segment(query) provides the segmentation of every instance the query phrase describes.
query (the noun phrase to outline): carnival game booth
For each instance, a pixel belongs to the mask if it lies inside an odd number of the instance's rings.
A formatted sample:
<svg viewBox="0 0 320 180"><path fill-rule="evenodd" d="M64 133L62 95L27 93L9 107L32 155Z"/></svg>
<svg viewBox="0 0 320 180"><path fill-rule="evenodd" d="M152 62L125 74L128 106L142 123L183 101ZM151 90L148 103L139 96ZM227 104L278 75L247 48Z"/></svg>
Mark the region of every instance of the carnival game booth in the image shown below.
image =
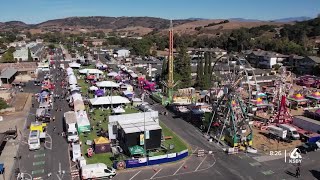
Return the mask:
<svg viewBox="0 0 320 180"><path fill-rule="evenodd" d="M306 98L308 98L311 102L313 106L318 106L320 101L320 94L317 90L317 92L313 92L312 94L306 96Z"/></svg>
<svg viewBox="0 0 320 180"><path fill-rule="evenodd" d="M104 137L99 137L95 139L94 140L94 151L97 155L98 154L104 153L111 152L111 148L109 139Z"/></svg>
<svg viewBox="0 0 320 180"><path fill-rule="evenodd" d="M290 107L293 108L298 108L303 106L307 106L308 105L308 101L310 101L304 97L304 96L300 94L296 94L294 95L289 97L288 99L290 103Z"/></svg>
<svg viewBox="0 0 320 180"><path fill-rule="evenodd" d="M271 109L272 107L273 109L273 104L267 103L269 102L265 99L263 99L259 97L257 99L251 100L252 101L248 104L252 105L249 107L253 108L250 110L256 114L259 114L267 112L267 110Z"/></svg>
<svg viewBox="0 0 320 180"><path fill-rule="evenodd" d="M78 132L81 133L86 132L90 132L91 128L90 122L87 115L86 111L82 110L75 112L76 114L77 120L77 124Z"/></svg>

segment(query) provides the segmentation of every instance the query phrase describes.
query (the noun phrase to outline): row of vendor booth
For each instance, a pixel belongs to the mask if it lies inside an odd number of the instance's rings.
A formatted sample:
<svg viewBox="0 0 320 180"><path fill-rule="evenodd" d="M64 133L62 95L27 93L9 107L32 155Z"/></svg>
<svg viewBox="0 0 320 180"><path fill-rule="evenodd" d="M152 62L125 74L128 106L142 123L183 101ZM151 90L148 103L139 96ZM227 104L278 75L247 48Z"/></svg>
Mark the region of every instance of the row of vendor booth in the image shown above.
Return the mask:
<svg viewBox="0 0 320 180"><path fill-rule="evenodd" d="M69 67L69 68L66 69L68 77L69 89L70 94L69 103L73 108L77 118L77 124L78 132L80 133L85 132L89 132L91 128L89 118L88 120L88 116L85 110L85 105L82 96L80 92L80 88L82 88L77 85L77 79L75 75L74 74L73 69Z"/></svg>

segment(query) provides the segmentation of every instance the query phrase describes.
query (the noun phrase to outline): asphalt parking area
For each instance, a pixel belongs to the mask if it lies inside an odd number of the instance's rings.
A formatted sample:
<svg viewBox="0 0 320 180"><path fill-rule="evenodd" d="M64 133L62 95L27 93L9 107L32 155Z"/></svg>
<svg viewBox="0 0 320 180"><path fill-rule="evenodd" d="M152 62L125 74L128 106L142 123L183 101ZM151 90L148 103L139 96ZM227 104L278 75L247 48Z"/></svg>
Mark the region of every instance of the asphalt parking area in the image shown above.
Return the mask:
<svg viewBox="0 0 320 180"><path fill-rule="evenodd" d="M196 155L192 155L185 160L176 163L159 165L147 167L136 169L130 169L118 172L117 176L113 178L117 180L129 179L127 180L159 179L167 177L172 177L177 176L183 174L193 173L205 170L210 168L214 165L216 161L214 156L213 154L211 155L206 155L202 157L197 157Z"/></svg>

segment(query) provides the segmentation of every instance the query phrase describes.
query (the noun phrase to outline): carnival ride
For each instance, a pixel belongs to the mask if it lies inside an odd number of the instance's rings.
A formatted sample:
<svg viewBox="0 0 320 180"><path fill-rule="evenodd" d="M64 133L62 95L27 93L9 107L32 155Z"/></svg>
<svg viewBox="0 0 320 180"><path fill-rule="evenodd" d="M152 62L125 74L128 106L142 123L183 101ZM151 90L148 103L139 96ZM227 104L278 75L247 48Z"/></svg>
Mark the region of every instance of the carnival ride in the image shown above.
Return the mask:
<svg viewBox="0 0 320 180"><path fill-rule="evenodd" d="M286 71L285 67L281 67L279 70L279 74L276 79L275 82L275 87L274 91L273 102L275 106L275 110L276 110L273 115L270 119L268 123L274 123L278 124L285 123L291 123L292 121L292 117L289 112L287 107L289 104L287 97L290 97L294 92L292 87L293 81L293 79L290 71Z"/></svg>
<svg viewBox="0 0 320 180"><path fill-rule="evenodd" d="M252 145L253 136L251 124L251 120L248 112L251 107L249 103L247 105L246 101L250 103L252 96L252 89L260 90L259 86L258 86L256 81L255 74L249 63L244 59L235 56L233 57L228 57L226 61L228 69L224 75L225 76L220 76L221 81L225 82L221 88L223 89L213 106L212 116L209 125L208 123L207 135L212 136L220 142L223 140L228 143L231 147L248 146ZM213 69L217 65L221 58L214 63ZM249 77L249 71L253 71L251 73L253 77Z"/></svg>

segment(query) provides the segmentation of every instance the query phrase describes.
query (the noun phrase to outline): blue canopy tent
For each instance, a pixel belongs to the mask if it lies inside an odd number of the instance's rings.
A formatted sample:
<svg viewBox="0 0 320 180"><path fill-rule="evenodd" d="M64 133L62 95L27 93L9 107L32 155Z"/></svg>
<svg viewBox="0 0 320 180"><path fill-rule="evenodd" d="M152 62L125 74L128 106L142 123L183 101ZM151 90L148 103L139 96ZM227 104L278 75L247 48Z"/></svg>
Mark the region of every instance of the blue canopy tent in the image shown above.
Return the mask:
<svg viewBox="0 0 320 180"><path fill-rule="evenodd" d="M103 90L101 89L99 89L95 91L95 96L96 94L99 98L99 96L103 96L105 94Z"/></svg>

